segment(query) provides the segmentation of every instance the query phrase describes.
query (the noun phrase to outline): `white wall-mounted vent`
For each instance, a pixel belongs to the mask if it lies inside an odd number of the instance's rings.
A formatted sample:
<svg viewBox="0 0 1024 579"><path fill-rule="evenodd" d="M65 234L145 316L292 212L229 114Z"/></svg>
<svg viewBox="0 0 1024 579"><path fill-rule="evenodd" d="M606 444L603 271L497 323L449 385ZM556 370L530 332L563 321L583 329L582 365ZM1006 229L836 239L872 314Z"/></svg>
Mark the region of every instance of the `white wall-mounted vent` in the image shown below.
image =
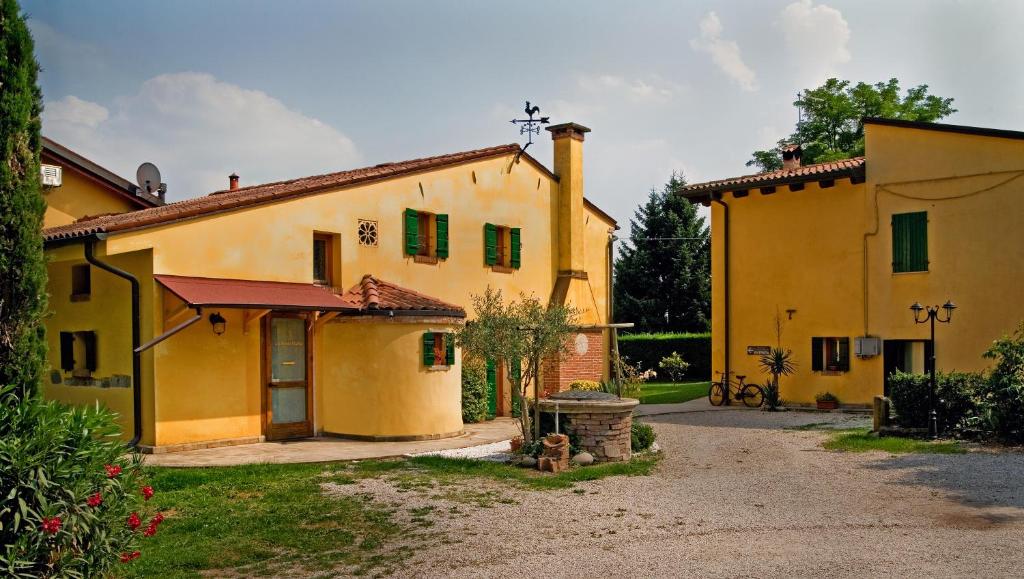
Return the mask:
<svg viewBox="0 0 1024 579"><path fill-rule="evenodd" d="M855 338L855 355L858 357L871 357L881 355L882 343L881 338L873 336L862 336Z"/></svg>
<svg viewBox="0 0 1024 579"><path fill-rule="evenodd" d="M58 187L62 185L62 169L60 166L45 164L41 164L41 185L49 187Z"/></svg>

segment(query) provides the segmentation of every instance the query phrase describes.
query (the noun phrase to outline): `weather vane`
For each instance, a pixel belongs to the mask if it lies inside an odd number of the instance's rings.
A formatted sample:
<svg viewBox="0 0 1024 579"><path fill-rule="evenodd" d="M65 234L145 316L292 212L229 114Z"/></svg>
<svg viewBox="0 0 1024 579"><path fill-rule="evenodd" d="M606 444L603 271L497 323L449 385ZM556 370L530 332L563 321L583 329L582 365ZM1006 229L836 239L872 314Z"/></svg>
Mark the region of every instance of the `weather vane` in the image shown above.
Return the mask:
<svg viewBox="0 0 1024 579"><path fill-rule="evenodd" d="M525 111L528 116L528 119L513 119L510 122L519 126L520 134L526 134L528 137L528 142L522 147L521 152L526 150L532 143L532 138L534 134L540 135L540 124L549 124L549 117L540 117L536 119L534 117L535 114L539 114L540 110L538 106L531 107L529 101L526 100Z"/></svg>

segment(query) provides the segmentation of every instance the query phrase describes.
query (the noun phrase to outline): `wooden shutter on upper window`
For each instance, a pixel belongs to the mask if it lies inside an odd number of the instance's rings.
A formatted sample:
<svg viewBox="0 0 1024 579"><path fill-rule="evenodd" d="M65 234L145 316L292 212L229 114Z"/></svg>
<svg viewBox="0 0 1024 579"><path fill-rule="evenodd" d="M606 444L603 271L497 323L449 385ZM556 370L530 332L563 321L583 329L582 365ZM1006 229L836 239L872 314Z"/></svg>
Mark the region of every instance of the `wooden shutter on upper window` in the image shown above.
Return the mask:
<svg viewBox="0 0 1024 579"><path fill-rule="evenodd" d="M812 364L812 371L823 371L824 346L824 342L823 338L817 337L812 337L812 352L811 356Z"/></svg>
<svg viewBox="0 0 1024 579"><path fill-rule="evenodd" d="M445 334L446 361L446 365L450 366L454 365L455 361L455 338L454 334Z"/></svg>
<svg viewBox="0 0 1024 579"><path fill-rule="evenodd" d="M432 366L435 364L434 345L434 334L431 332L427 332L422 335L423 355L423 362L424 366Z"/></svg>
<svg viewBox="0 0 1024 579"><path fill-rule="evenodd" d="M68 373L74 369L74 336L72 332L60 332L59 336L60 342L60 368Z"/></svg>
<svg viewBox="0 0 1024 579"><path fill-rule="evenodd" d="M406 208L404 213L405 219L405 253L408 255L416 255L418 252L419 241L418 222L418 215L416 210Z"/></svg>
<svg viewBox="0 0 1024 579"><path fill-rule="evenodd" d="M435 216L436 230L436 257L446 259L449 257L448 214L438 214Z"/></svg>
<svg viewBox="0 0 1024 579"><path fill-rule="evenodd" d="M521 228L512 228L510 231L510 242L511 246L510 259L510 266L516 269L519 269L521 264Z"/></svg>
<svg viewBox="0 0 1024 579"><path fill-rule="evenodd" d="M916 212L912 213L894 214L892 218L893 273L928 271L927 212Z"/></svg>
<svg viewBox="0 0 1024 579"><path fill-rule="evenodd" d="M838 363L840 371L846 372L850 370L850 345L849 338L838 338Z"/></svg>
<svg viewBox="0 0 1024 579"><path fill-rule="evenodd" d="M497 228L494 224L488 223L484 226L485 240L485 263L488 265L495 265L497 262Z"/></svg>

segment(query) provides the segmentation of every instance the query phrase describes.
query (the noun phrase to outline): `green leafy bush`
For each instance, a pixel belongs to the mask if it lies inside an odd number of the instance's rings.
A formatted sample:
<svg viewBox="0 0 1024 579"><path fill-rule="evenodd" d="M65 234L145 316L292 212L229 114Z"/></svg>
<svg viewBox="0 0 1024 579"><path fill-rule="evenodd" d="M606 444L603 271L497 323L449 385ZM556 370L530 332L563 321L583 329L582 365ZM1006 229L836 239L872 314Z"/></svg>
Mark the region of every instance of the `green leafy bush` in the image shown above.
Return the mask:
<svg viewBox="0 0 1024 579"><path fill-rule="evenodd" d="M569 385L569 390L582 391L602 391L602 383L598 381L586 380L574 380Z"/></svg>
<svg viewBox="0 0 1024 579"><path fill-rule="evenodd" d="M937 392L936 408L941 431L960 426L963 421L976 413L976 406L973 400L975 393L985 380L981 374L956 372L950 373L938 372L936 376ZM927 428L929 416L929 375L895 372L889 377L890 391L889 396L899 425L908 428Z"/></svg>
<svg viewBox="0 0 1024 579"><path fill-rule="evenodd" d="M674 351L670 355L661 359L658 366L673 382L679 382L684 379L686 373L690 365L689 363L685 361L681 355Z"/></svg>
<svg viewBox="0 0 1024 579"><path fill-rule="evenodd" d="M163 517L159 514L151 518L140 512L143 499L152 495L151 487L142 487L142 465L139 455L127 453L113 414L99 407L69 407L35 397L17 400L11 387L0 389L0 543L4 546L0 556L0 574L13 577L62 576L83 577L106 576L119 561L129 561L139 556L140 536L154 534Z"/></svg>
<svg viewBox="0 0 1024 579"><path fill-rule="evenodd" d="M632 452L641 452L650 449L656 438L655 430L650 425L634 420L632 424L631 433L631 448Z"/></svg>
<svg viewBox="0 0 1024 579"><path fill-rule="evenodd" d="M838 397L830 392L826 391L821 393L816 394L815 398L816 402L834 402L838 403L839 401Z"/></svg>
<svg viewBox="0 0 1024 579"><path fill-rule="evenodd" d="M484 362L472 357L464 357L462 365L461 383L462 401L462 417L464 423L474 423L481 422L487 419L488 409L488 400L486 366Z"/></svg>
<svg viewBox="0 0 1024 579"><path fill-rule="evenodd" d="M662 333L656 334L640 333L624 335L618 337L620 355L630 363L643 370L656 369L663 358L678 353L689 365L682 379L709 380L711 375L711 333Z"/></svg>
<svg viewBox="0 0 1024 579"><path fill-rule="evenodd" d="M984 356L995 361L986 381L982 382L976 391L978 406L978 424L1000 438L1017 442L1024 442L1024 323L1013 334L996 340Z"/></svg>

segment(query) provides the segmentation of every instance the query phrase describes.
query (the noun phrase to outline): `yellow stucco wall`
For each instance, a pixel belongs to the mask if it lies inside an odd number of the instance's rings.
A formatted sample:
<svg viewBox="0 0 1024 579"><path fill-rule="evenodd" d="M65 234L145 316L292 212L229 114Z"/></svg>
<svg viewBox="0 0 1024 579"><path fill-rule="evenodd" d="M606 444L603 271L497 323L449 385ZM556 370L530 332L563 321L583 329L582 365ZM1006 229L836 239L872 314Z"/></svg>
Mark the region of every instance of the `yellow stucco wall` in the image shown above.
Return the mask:
<svg viewBox="0 0 1024 579"><path fill-rule="evenodd" d="M48 206L44 217L44 227L52 227L71 223L82 217L111 213L120 213L136 209L136 206L71 167L64 165L62 169L62 185L58 187L44 187L42 191ZM52 160L44 162L53 164Z"/></svg>
<svg viewBox="0 0 1024 579"><path fill-rule="evenodd" d="M747 345L775 345L774 317L777 310L783 318L782 346L794 350L797 373L782 380L782 397L792 403L812 403L817 392L831 391L847 404L867 404L883 390L883 356L859 359L853 355L855 337L867 334L887 339L928 339L927 325L914 325L909 306L916 301L934 306L951 298L958 306L952 325L938 325L936 346L939 370L978 370L986 367L981 355L994 338L1012 330L1024 317L1024 309L1013 299L1024 279L1024 273L1015 265L1024 259L1024 231L1019 200L1024 193L1024 141L873 125L866 126L867 182L855 186L845 179L824 190L814 183L795 193L780 185L776 194L764 196L755 189L746 197L723 196L730 212L731 369L755 382L765 381L754 356L747 356ZM891 215L910 211L928 211L929 272L893 274ZM724 211L718 203L711 203L713 368L717 371L724 367ZM832 375L811 371L811 337L849 337L851 344L850 372ZM787 309L796 310L789 320Z"/></svg>
<svg viewBox="0 0 1024 579"><path fill-rule="evenodd" d="M462 430L461 405L461 352L457 349L455 366L433 370L423 366L421 335L427 331L450 331L454 326L442 323L341 322L327 324L323 333L323 343L334 352L320 357L320 397L317 412L322 418L322 431L332 434L383 437L406 437L457 433Z"/></svg>

